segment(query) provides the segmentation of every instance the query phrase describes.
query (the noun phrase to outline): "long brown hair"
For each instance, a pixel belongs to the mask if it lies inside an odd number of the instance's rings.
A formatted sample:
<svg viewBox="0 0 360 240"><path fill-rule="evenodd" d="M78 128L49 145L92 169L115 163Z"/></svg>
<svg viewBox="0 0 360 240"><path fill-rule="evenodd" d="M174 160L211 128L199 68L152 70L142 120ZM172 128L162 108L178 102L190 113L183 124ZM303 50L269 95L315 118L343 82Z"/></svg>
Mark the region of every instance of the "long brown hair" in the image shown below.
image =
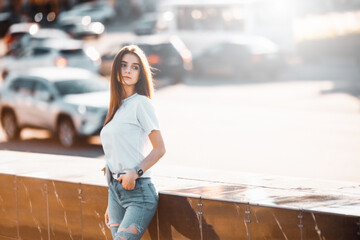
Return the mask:
<svg viewBox="0 0 360 240"><path fill-rule="evenodd" d="M151 98L153 90L153 79L152 75L151 68L146 57L144 53L138 46L134 45L129 45L124 47L118 52L114 58L111 71L110 86L110 100L108 112L105 121L104 126L111 121L115 114L117 110L121 105L122 101L125 97L121 72L121 62L124 55L129 53L134 55L138 58L140 65L140 72L138 81L135 85L135 92L146 97Z"/></svg>

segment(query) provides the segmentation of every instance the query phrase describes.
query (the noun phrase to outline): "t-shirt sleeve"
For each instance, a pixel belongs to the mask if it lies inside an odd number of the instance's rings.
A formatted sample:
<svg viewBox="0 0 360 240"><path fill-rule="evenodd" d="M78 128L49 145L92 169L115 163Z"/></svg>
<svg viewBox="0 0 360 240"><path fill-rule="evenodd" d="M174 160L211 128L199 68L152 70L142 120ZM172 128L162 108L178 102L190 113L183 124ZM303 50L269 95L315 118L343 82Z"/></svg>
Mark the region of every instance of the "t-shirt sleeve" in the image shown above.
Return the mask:
<svg viewBox="0 0 360 240"><path fill-rule="evenodd" d="M159 123L155 110L155 109L150 99L143 99L145 100L140 102L137 108L137 117L139 122L141 126L144 130L147 135L148 135L154 130L160 130Z"/></svg>

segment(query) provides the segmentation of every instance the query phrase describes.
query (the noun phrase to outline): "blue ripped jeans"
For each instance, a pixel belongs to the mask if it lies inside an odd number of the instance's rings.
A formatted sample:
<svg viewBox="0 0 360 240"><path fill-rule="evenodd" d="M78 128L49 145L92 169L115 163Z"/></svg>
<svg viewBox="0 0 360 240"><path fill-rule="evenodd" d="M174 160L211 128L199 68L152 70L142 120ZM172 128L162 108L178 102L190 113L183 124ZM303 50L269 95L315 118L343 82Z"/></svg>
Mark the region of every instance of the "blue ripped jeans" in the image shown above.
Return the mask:
<svg viewBox="0 0 360 240"><path fill-rule="evenodd" d="M112 178L109 185L108 208L109 220L108 224L110 227L112 234L114 240L124 239L129 240L136 240L141 238L152 219L156 211L158 203L158 194L150 178L140 178L136 180L136 184L134 190L125 190L120 182Z"/></svg>

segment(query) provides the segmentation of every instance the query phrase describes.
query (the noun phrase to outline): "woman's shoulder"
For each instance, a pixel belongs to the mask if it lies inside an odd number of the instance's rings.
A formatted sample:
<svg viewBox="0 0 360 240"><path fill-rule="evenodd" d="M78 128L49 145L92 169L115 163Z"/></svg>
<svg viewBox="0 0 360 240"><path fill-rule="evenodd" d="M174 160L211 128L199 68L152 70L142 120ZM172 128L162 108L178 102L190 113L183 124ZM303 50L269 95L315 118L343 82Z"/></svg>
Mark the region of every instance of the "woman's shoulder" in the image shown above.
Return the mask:
<svg viewBox="0 0 360 240"><path fill-rule="evenodd" d="M138 110L139 108L142 109L154 109L154 106L152 100L146 96L138 94L136 97L136 103Z"/></svg>
<svg viewBox="0 0 360 240"><path fill-rule="evenodd" d="M152 100L146 96L139 94L137 94L136 98L138 103L143 104L152 104Z"/></svg>

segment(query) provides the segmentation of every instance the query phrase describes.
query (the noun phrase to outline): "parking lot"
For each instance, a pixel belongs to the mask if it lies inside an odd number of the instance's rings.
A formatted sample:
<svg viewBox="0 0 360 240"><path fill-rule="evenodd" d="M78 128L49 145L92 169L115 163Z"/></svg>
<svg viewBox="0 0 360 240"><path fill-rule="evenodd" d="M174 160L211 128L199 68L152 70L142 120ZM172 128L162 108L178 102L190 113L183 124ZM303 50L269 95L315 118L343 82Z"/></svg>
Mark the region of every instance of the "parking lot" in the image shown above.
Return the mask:
<svg viewBox="0 0 360 240"><path fill-rule="evenodd" d="M167 78L157 80L158 84L154 100L159 117L167 149L167 153L159 164L199 169L215 169L287 176L349 181L360 181L358 170L360 166L360 152L359 148L360 136L359 71L355 62L330 62L307 64L296 64L289 67L279 78L263 77L259 79L213 77L188 75L182 83L171 84ZM68 149L62 147L47 131L26 129L22 132L20 141L7 142L2 131L0 131L0 159L14 151L21 152L26 159L27 152L82 156L103 159L101 143L98 137L78 143L75 147ZM95 47L101 54L110 45L133 39L134 35L128 32L110 32L98 39L87 40L84 45Z"/></svg>

